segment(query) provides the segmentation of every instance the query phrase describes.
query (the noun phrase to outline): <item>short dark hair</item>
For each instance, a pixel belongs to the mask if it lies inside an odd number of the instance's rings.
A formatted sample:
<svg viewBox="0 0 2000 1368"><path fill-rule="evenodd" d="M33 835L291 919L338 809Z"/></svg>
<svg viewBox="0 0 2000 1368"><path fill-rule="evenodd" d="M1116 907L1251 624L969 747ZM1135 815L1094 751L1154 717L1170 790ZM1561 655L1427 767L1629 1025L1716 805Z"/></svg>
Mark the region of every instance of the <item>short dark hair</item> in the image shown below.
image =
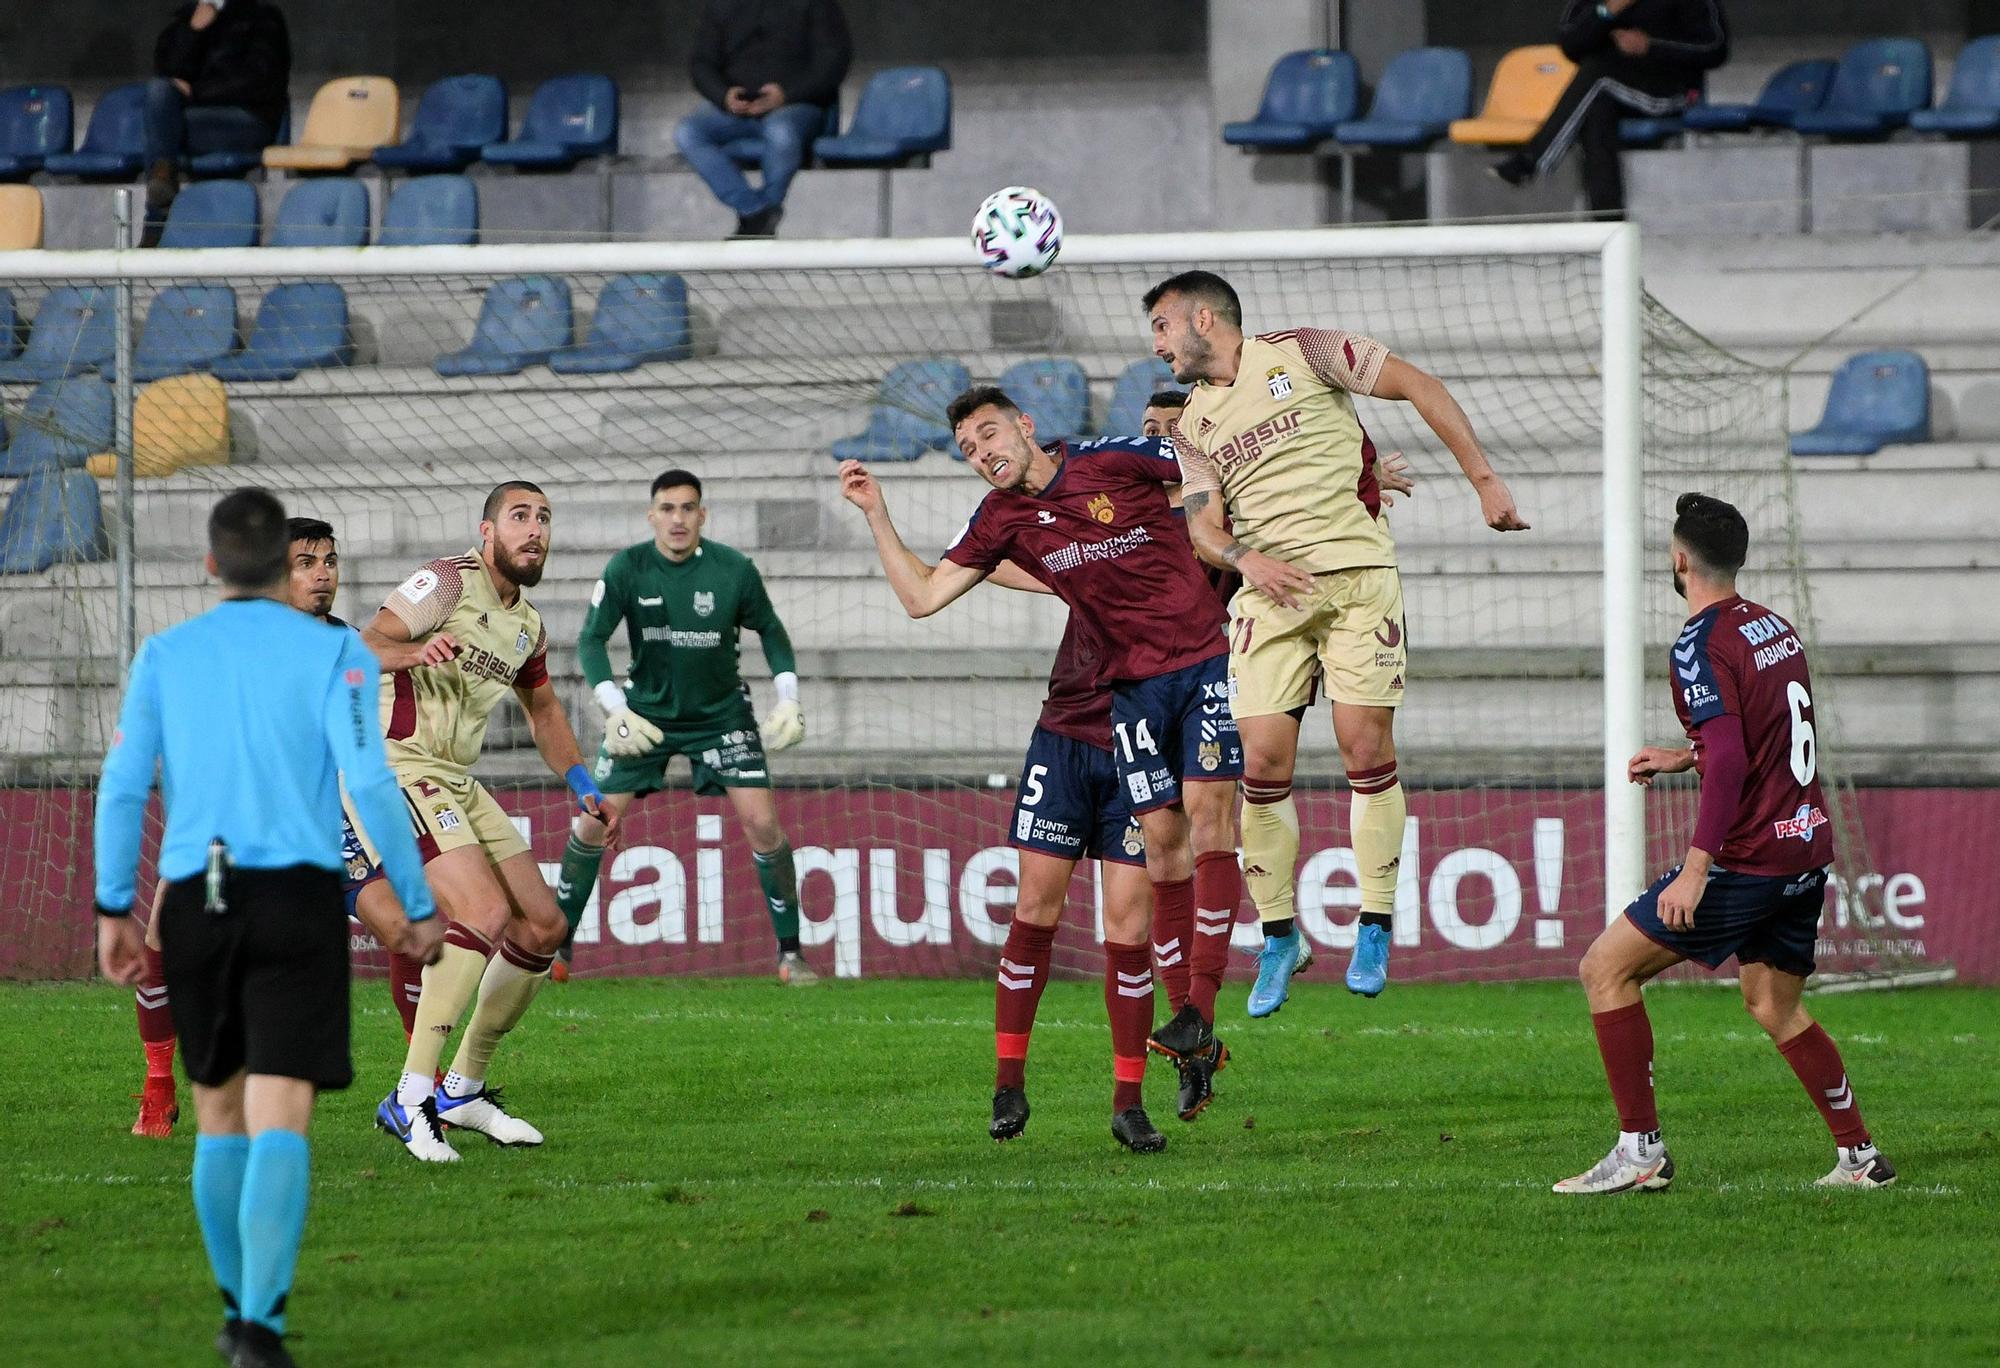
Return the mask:
<svg viewBox="0 0 2000 1368"><path fill-rule="evenodd" d="M1000 387L987 385L970 387L951 401L946 409L947 425L955 431L958 425L978 409L991 405L1017 417L1021 414L1020 408Z"/></svg>
<svg viewBox="0 0 2000 1368"><path fill-rule="evenodd" d="M692 472L678 468L665 471L653 481L649 493L649 498L657 497L663 489L686 486L694 489L699 503L703 495L702 481Z"/></svg>
<svg viewBox="0 0 2000 1368"><path fill-rule="evenodd" d="M495 486L484 502L482 513L482 521L491 521L504 506L506 494L515 491L525 491L546 497L543 490L533 482L522 480L510 480Z"/></svg>
<svg viewBox="0 0 2000 1368"><path fill-rule="evenodd" d="M210 554L214 557L220 577L228 586L260 590L286 576L289 558L288 521L282 503L270 491L253 487L240 488L221 499L211 511L208 529Z"/></svg>
<svg viewBox="0 0 2000 1368"><path fill-rule="evenodd" d="M1217 274L1204 270L1190 270L1170 277L1158 283L1142 297L1142 309L1150 314L1161 299L1170 294L1184 296L1195 302L1205 305L1231 325L1241 327L1243 317L1240 299L1231 285Z"/></svg>
<svg viewBox="0 0 2000 1368"><path fill-rule="evenodd" d="M292 517L288 519L288 542L293 543L304 541L309 543L326 542L333 543L337 541L333 526L324 520L306 517Z"/></svg>
<svg viewBox="0 0 2000 1368"><path fill-rule="evenodd" d="M1175 389L1166 389L1155 392L1146 402L1144 408L1163 408L1179 410L1185 407L1188 399L1186 392Z"/></svg>
<svg viewBox="0 0 2000 1368"><path fill-rule="evenodd" d="M1706 570L1719 577L1733 579L1746 561L1749 537L1746 520L1735 506L1716 498L1694 491L1678 496L1673 536Z"/></svg>

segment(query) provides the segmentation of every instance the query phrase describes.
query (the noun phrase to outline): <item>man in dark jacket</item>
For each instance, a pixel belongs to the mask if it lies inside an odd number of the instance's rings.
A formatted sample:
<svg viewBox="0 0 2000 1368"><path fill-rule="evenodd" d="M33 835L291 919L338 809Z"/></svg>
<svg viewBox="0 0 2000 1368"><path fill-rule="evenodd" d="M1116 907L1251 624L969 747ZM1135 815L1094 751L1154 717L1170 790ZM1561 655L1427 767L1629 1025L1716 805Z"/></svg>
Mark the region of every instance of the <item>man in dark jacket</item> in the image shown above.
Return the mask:
<svg viewBox="0 0 2000 1368"><path fill-rule="evenodd" d="M738 236L772 236L782 215L784 195L836 101L852 55L846 21L837 0L707 0L696 36L691 64L693 83L709 104L678 124L674 138L679 151L721 201L738 214ZM753 189L724 147L744 137L762 140L762 186Z"/></svg>
<svg viewBox="0 0 2000 1368"><path fill-rule="evenodd" d="M1624 213L1624 192L1619 160L1618 122L1629 114L1659 117L1679 111L1702 88L1706 72L1725 63L1730 48L1720 0L1568 0L1557 33L1562 50L1579 68L1544 125L1524 147L1495 165L1495 174L1514 184L1551 172L1575 142L1581 141L1586 198L1592 212L1616 218Z"/></svg>
<svg viewBox="0 0 2000 1368"><path fill-rule="evenodd" d="M217 151L254 151L274 143L286 110L291 59L286 21L276 6L256 0L202 0L182 6L158 37L154 57L155 78L148 83L145 116L148 169L148 218L158 223L175 195L179 157Z"/></svg>

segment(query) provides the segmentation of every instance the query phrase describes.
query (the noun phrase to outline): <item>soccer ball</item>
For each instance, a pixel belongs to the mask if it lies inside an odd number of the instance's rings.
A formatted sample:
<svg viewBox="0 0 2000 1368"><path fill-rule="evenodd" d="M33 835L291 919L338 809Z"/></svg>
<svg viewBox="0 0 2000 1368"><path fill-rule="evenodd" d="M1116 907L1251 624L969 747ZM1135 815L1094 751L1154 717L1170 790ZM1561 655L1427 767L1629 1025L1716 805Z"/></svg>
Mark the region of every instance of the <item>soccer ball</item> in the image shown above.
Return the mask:
<svg viewBox="0 0 2000 1368"><path fill-rule="evenodd" d="M988 196L979 206L972 223L972 241L988 271L1007 278L1023 279L1043 273L1055 262L1062 244L1062 217L1053 202L1033 188L1012 185Z"/></svg>

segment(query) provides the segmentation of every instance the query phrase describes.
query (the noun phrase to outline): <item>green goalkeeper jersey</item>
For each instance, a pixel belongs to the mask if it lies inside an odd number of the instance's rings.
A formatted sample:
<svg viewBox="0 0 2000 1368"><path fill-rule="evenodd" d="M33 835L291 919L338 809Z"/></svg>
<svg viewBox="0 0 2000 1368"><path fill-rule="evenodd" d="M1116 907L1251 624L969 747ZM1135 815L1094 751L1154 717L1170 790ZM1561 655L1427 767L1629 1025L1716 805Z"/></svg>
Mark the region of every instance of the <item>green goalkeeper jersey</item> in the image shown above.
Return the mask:
<svg viewBox="0 0 2000 1368"><path fill-rule="evenodd" d="M628 707L659 726L686 729L740 720L749 708L739 666L739 632L744 627L759 633L765 659L774 675L796 671L793 649L753 562L739 551L713 541L701 541L694 555L679 563L670 562L650 539L614 554L595 587L579 640L579 656L586 680L593 688L613 678L607 642L622 618L633 658L625 690Z"/></svg>

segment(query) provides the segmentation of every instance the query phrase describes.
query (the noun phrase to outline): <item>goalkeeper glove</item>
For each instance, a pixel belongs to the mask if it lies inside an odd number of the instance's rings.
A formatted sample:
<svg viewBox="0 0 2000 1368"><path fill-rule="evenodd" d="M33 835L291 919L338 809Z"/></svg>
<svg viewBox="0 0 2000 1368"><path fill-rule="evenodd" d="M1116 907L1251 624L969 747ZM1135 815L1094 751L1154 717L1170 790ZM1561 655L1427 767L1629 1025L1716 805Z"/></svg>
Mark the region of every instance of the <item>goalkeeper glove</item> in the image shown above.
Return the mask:
<svg viewBox="0 0 2000 1368"><path fill-rule="evenodd" d="M802 707L795 699L781 700L767 716L759 730L766 749L772 751L782 751L800 743L806 735L806 726Z"/></svg>
<svg viewBox="0 0 2000 1368"><path fill-rule="evenodd" d="M659 747L664 741L664 734L660 728L628 708L619 708L607 718L604 744L606 752L613 757L632 757L644 755Z"/></svg>

